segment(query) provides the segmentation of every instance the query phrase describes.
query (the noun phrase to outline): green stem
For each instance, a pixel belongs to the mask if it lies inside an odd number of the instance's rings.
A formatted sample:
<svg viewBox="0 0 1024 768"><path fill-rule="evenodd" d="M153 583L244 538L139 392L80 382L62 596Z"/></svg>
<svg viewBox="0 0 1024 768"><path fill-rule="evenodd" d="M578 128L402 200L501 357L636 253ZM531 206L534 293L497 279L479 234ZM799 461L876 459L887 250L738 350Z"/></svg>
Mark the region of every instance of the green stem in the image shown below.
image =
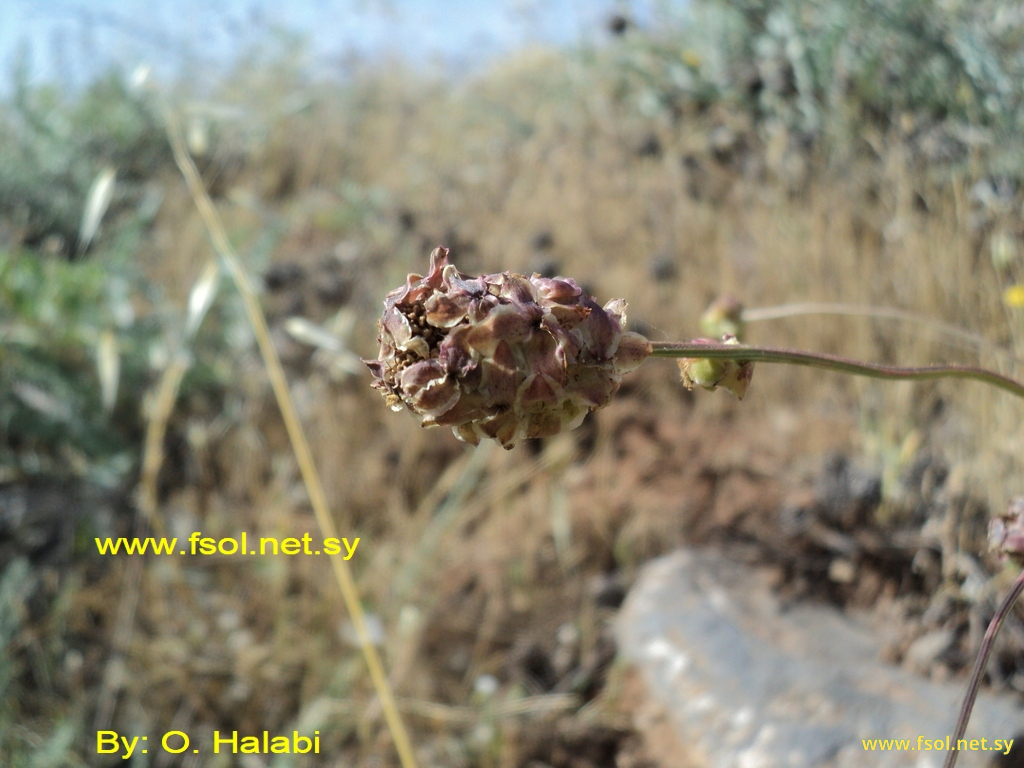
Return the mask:
<svg viewBox="0 0 1024 768"><path fill-rule="evenodd" d="M781 348L741 345L729 345L714 343L698 343L652 342L652 356L666 358L698 358L800 365L873 378L893 380L927 380L949 378L977 380L1001 389L1024 399L1024 384L1001 374L979 367L951 364L914 367L894 366L862 362L839 356Z"/></svg>

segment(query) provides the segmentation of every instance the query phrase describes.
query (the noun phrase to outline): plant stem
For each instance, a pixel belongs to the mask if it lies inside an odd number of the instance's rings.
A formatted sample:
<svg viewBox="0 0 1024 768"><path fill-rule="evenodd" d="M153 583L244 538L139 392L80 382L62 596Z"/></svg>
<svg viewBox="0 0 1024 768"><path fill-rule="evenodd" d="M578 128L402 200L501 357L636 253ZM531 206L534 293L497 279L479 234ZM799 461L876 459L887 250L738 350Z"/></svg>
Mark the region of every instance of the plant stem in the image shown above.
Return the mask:
<svg viewBox="0 0 1024 768"><path fill-rule="evenodd" d="M775 320L799 316L824 314L862 317L914 323L956 342L957 346L1004 357L1016 364L1024 364L1021 360L1010 351L990 341L981 335L927 316L904 310L881 306L820 302L803 302L783 305L744 309L741 315L743 322L753 322Z"/></svg>
<svg viewBox="0 0 1024 768"><path fill-rule="evenodd" d="M839 356L781 348L741 345L728 345L713 343L696 343L652 342L652 357L679 358L729 359L739 362L745 361L799 365L874 378L893 380L926 380L946 378L970 379L987 383L1024 399L1024 384L1001 374L980 367L951 364L914 367L892 366L862 362Z"/></svg>
<svg viewBox="0 0 1024 768"><path fill-rule="evenodd" d="M652 342L652 356L667 358L697 358L801 365L874 378L894 380L924 380L946 378L971 379L987 383L1024 399L1024 385L1013 379L980 367L956 365L939 365L916 367L891 366L861 362L838 356L780 348L710 343L692 343ZM957 744L964 735L993 645L1001 625L1024 589L1024 571L1021 572L1013 587L1000 604L985 633L959 714L951 746L943 768L954 768L959 751Z"/></svg>
<svg viewBox="0 0 1024 768"><path fill-rule="evenodd" d="M1018 598L1024 590L1024 571L1021 572L1010 591L1000 604L987 629L980 648L960 711L950 749L946 757L944 768L954 768L959 751L958 742L963 738L985 669L998 631Z"/></svg>

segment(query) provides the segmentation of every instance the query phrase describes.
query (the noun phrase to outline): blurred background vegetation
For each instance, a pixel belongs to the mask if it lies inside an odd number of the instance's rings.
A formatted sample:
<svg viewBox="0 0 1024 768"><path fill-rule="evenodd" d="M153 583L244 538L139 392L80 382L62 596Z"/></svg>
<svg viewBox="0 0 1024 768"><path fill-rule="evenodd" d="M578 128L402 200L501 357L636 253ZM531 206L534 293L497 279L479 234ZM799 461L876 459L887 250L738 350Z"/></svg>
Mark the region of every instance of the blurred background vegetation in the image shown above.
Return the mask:
<svg viewBox="0 0 1024 768"><path fill-rule="evenodd" d="M986 513L1020 490L1021 406L971 385L886 385L762 367L744 404L682 392L670 366L647 365L612 406L575 433L503 454L467 447L387 411L351 358L372 355L380 298L444 243L463 271L531 270L576 276L601 298L626 297L633 327L659 340L693 338L704 306L726 292L755 307L809 301L895 306L969 329L985 343L953 346L932 327L859 317L793 318L751 325L751 339L890 362L975 361L1020 376L1021 310L1010 299L1022 273L1021 181L1024 176L1024 11L997 0L696 0L639 26L623 6L593 42L518 50L460 77L431 74L409 63L354 62L340 81L311 75L300 39L272 34L214 83L187 77L141 89L130 71L110 71L79 91L39 82L17 67L0 118L0 764L35 768L116 764L93 754L97 727L132 732L320 729L327 754L272 765L392 765L392 750L335 591L316 560L159 559L99 558L92 537L142 534L137 498L143 443L160 377L181 353L188 365L169 423L158 487L158 524L172 535L301 535L315 526L236 295L223 286L193 337L187 300L213 251L168 151L162 102L175 112L232 239L256 280L343 533L363 538L354 566L424 766L622 767L663 764L634 723L628 674L614 667L608 622L640 563L685 542L743 543L793 594L867 610L883 596L898 602L905 627L894 656L921 634L948 625L961 639L936 665L957 674L971 653L1001 575L982 555ZM878 480L867 527L926 532L884 563L864 553L853 580L829 582L827 547L781 530L778 509L820 478L822 456L849 458ZM1024 689L1024 623L1014 620L992 685ZM957 523L931 538L929 522L943 516ZM208 755L181 765L231 766ZM925 612L940 592L950 610Z"/></svg>

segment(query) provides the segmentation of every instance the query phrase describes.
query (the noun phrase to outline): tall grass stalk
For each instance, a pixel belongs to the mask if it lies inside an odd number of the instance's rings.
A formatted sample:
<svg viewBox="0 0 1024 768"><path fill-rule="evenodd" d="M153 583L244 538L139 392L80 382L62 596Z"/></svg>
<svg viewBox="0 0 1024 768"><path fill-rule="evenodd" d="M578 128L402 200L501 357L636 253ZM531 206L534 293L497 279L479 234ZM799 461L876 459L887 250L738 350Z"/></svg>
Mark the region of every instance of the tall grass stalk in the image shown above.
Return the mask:
<svg viewBox="0 0 1024 768"><path fill-rule="evenodd" d="M167 131L175 161L184 177L193 200L204 221L216 250L224 262L242 298L247 317L252 328L304 482L323 538L339 538L309 444L294 405L283 368L270 336L266 320L243 267L234 250L186 146L177 117L169 107L166 111ZM403 768L416 768L416 762L409 737L396 703L381 660L374 646L350 567L339 554L329 556L345 604L354 627L398 755Z"/></svg>

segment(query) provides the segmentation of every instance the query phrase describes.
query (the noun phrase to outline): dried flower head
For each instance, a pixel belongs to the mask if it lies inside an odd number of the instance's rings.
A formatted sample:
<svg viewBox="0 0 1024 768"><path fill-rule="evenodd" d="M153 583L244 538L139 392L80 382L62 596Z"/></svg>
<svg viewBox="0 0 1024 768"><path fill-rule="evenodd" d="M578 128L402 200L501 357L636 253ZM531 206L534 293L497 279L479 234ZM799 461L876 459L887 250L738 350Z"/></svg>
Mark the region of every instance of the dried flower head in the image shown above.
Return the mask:
<svg viewBox="0 0 1024 768"><path fill-rule="evenodd" d="M407 408L419 417L423 426L450 425L458 438L477 445L481 438L493 438L509 449L520 439L551 436L579 425L587 413L606 405L619 386L623 375L637 368L651 352L650 343L637 333L622 332L627 304L619 298L601 307L570 278L529 277L509 272L473 277L464 275L448 262L448 250L440 247L432 253L428 275L409 275L405 286L388 293L379 327L379 358L365 362L375 376L373 386L380 390L393 410Z"/></svg>
<svg viewBox="0 0 1024 768"><path fill-rule="evenodd" d="M1019 565L1024 566L1024 497L1016 497L1010 502L1006 511L1000 515L993 517L989 524L988 533L989 549L1002 555Z"/></svg>
<svg viewBox="0 0 1024 768"><path fill-rule="evenodd" d="M683 384L689 389L699 386L712 391L720 386L731 392L742 400L752 378L753 370L753 363L749 361L740 362L726 359L688 358L681 358L677 360ZM739 341L733 336L726 334L721 342L727 345L739 345ZM713 340L706 339L694 339L692 344L717 344Z"/></svg>

